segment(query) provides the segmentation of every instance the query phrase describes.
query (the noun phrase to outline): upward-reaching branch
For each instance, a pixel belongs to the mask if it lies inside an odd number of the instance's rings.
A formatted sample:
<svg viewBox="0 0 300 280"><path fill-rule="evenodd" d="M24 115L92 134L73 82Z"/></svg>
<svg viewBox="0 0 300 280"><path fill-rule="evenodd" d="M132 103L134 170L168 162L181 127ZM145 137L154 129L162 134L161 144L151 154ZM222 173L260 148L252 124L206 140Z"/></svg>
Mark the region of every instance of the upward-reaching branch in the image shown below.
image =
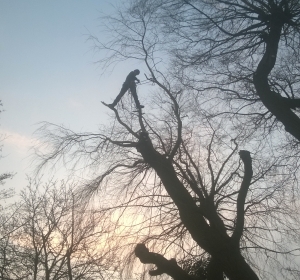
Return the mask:
<svg viewBox="0 0 300 280"><path fill-rule="evenodd" d="M245 214L245 202L248 191L252 178L253 173L252 166L252 160L249 151L242 150L240 152L239 151L240 157L244 164L244 175L243 180L241 184L237 200L236 213L236 225L232 237L233 240L238 249L239 245L239 242L242 235L243 234Z"/></svg>

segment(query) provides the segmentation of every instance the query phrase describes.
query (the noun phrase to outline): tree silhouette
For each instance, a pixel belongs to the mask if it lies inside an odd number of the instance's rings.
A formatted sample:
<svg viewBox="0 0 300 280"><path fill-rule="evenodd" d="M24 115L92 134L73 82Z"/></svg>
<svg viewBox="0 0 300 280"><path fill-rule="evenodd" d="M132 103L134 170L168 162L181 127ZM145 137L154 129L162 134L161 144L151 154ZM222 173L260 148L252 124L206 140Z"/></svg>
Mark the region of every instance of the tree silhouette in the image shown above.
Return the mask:
<svg viewBox="0 0 300 280"><path fill-rule="evenodd" d="M80 207L76 204L74 194L69 186L63 182L51 182L43 185L39 182L30 181L28 186L21 193L21 199L14 205L10 207L10 212L0 218L14 217L2 226L0 234L0 248L1 252L0 265L0 271L2 279L18 280L25 279L44 280L73 279L119 279L116 268L118 260L105 247L103 236L108 233L112 225L103 213L99 210L95 211L90 207Z"/></svg>
<svg viewBox="0 0 300 280"><path fill-rule="evenodd" d="M297 279L299 272L296 255L300 252L294 242L298 237L298 199L297 188L299 124L298 115L298 81L299 5L298 1L264 1L260 0L168 1L150 0L146 1L133 1L116 15L106 18L105 27L111 37L110 41L103 42L93 37L100 50L106 50L106 55L100 62L106 67L127 59L134 59L145 68L147 82L153 87L143 86L137 90L152 92L147 97L146 110L133 113L130 98L123 97L123 104L111 109L111 123L102 126L98 132L77 133L60 125L45 124L40 131L49 146L46 154L36 151L41 160L39 171L49 163L56 164L60 160L73 171L84 168L91 173L80 191L83 199L101 192L101 203L121 219L127 219L123 226L128 230L121 233L116 231L116 239L122 237L120 244L129 243L142 263L151 263L157 266L149 275L161 275L165 273L176 279L202 278L213 279L223 278L223 273L230 279L288 278ZM195 275L183 264L191 259L198 260L206 254L210 255L206 276ZM290 65L293 56L296 63Z"/></svg>

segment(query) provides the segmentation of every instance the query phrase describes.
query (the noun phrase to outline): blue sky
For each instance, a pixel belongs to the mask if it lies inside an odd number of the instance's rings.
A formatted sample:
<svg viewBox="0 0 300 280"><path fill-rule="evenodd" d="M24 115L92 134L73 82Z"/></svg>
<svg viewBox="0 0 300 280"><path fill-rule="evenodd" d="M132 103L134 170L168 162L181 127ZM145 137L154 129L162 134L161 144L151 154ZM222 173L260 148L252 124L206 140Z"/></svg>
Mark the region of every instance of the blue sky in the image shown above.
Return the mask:
<svg viewBox="0 0 300 280"><path fill-rule="evenodd" d="M34 131L38 128L40 122L45 121L64 125L78 131L91 131L96 130L99 124L105 121L108 110L99 101L112 101L119 90L126 76L132 67L138 68L138 64L130 67L123 66L110 73L101 75L102 71L96 61L101 57L94 51L92 42L87 39L90 34L102 37L99 26L101 13L113 13L113 6L120 1L90 0L0 0L0 99L2 100L4 112L0 114L0 133L6 136L4 141L2 154L4 158L0 160L0 173L8 171L17 173L13 179L6 183L6 187L13 187L17 190L22 188L26 183L25 178L33 168L29 161L30 149L35 140Z"/></svg>

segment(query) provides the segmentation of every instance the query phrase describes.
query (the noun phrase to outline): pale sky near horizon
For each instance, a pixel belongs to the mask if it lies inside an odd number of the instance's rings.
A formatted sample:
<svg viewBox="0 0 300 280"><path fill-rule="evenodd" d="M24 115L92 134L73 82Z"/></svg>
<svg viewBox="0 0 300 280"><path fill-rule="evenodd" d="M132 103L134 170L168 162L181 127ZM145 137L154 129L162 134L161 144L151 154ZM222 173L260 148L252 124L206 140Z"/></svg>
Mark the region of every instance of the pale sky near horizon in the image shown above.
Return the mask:
<svg viewBox="0 0 300 280"><path fill-rule="evenodd" d="M14 187L17 191L26 185L26 174L30 175L32 169L29 149L35 141L34 131L39 127L39 123L45 121L64 125L76 131L94 131L101 122L105 121L108 110L99 102L104 101L111 102L119 90L126 76L132 67L138 68L138 64L130 67L123 66L108 74L101 76L102 71L96 63L100 57L94 50L92 42L88 40L89 34L101 36L99 29L101 13L113 13L113 6L121 1L91 0L0 0L0 99L3 105L3 111L0 115L0 133L5 135L2 152L3 157L0 161L0 174L4 172L12 172L16 174L12 180L7 181L5 187Z"/></svg>

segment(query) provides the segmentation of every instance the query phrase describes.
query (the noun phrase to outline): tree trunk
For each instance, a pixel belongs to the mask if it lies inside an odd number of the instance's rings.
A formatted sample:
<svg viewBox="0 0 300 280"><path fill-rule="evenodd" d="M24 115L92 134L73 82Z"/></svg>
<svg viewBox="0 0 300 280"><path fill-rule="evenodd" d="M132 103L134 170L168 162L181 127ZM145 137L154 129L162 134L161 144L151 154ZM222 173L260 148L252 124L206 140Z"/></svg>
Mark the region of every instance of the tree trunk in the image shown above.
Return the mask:
<svg viewBox="0 0 300 280"><path fill-rule="evenodd" d="M226 275L230 280L257 280L259 279L255 273L246 262L240 252L238 247L234 241L226 234L226 232L215 229L208 224L204 218L200 210L196 205L193 199L187 190L178 178L171 161L156 151L153 146L149 137L144 133L140 137L138 148L144 159L156 172L160 178L166 190L178 208L180 217L183 223L197 244L210 254L221 266L222 269Z"/></svg>
<svg viewBox="0 0 300 280"><path fill-rule="evenodd" d="M272 14L273 18L270 24L270 32L266 44L266 49L264 54L261 60L253 77L253 81L258 95L265 106L284 126L287 132L288 132L300 141L300 120L298 116L292 111L289 105L285 102L283 98L272 91L269 85L268 81L268 77L270 73L275 65L278 51L279 42L281 37L281 33L284 23L284 12L279 9Z"/></svg>

